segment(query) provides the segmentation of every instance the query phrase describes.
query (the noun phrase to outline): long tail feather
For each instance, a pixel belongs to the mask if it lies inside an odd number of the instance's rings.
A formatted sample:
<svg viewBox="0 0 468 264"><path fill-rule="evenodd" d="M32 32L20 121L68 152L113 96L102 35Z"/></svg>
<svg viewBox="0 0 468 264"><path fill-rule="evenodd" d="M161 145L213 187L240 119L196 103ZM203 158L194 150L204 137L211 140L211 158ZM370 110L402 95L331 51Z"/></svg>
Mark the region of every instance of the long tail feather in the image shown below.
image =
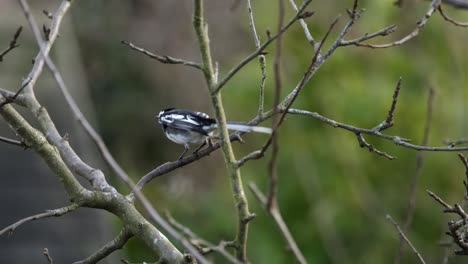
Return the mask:
<svg viewBox="0 0 468 264"><path fill-rule="evenodd" d="M227 122L227 127L229 130L233 130L245 132L257 132L261 133L270 134L272 133L272 129L267 127L257 126L251 126L246 124L234 123L229 122L228 124Z"/></svg>

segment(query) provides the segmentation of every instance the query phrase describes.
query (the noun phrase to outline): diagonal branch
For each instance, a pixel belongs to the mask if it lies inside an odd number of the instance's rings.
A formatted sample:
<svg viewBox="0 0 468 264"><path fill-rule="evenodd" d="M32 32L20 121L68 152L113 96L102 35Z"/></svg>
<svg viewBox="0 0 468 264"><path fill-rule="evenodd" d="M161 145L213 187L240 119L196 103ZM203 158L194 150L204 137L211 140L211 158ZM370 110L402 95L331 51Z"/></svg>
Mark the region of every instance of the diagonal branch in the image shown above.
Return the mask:
<svg viewBox="0 0 468 264"><path fill-rule="evenodd" d="M456 26L464 27L468 27L468 22L463 22L457 21L454 19L448 16L443 9L442 5L439 5L438 10L442 17L447 21L451 23ZM468 1L467 4L468 6Z"/></svg>
<svg viewBox="0 0 468 264"><path fill-rule="evenodd" d="M165 215L167 220L169 224L180 231L182 235L186 238L204 255L208 254L212 252L217 252L226 259L230 263L241 264L238 260L225 249L225 247L231 245L231 242L221 241L219 245L215 245L201 238L191 230L187 227L176 221L167 210Z"/></svg>
<svg viewBox="0 0 468 264"><path fill-rule="evenodd" d="M279 145L278 144L278 136L279 132L278 127L280 125L277 113L277 109L276 106L279 105L281 93L281 73L280 69L281 59L282 37L281 35L276 42L274 64L273 66L274 68L275 87L273 103L273 113L272 122L273 132L271 136L272 152L270 160L268 164L269 184L267 204L267 210L271 210L273 206L273 203L276 203L277 184L277 172L276 168ZM284 18L284 4L283 0L279 0L279 7L278 30L281 29Z"/></svg>
<svg viewBox="0 0 468 264"><path fill-rule="evenodd" d="M148 51L145 49L137 46L130 42L125 41L121 41L122 44L127 46L132 49L146 55L147 56L160 62L166 64L180 64L196 68L200 70L202 70L202 65L199 63L185 60L176 58L169 56L164 56L158 55Z"/></svg>
<svg viewBox="0 0 468 264"><path fill-rule="evenodd" d="M399 226L388 213L386 217L391 223L392 223L397 230L400 235L410 247L414 253L418 258L420 263L424 264L426 263L421 255L411 242L403 232Z"/></svg>
<svg viewBox="0 0 468 264"><path fill-rule="evenodd" d="M95 252L87 258L81 261L74 262L73 264L86 264L97 263L115 251L121 249L126 244L129 239L133 237L133 235L128 229L124 227L114 239L109 242L97 251Z"/></svg>
<svg viewBox="0 0 468 264"><path fill-rule="evenodd" d="M20 141L4 137L0 136L0 141L5 143L21 147L25 149L28 148L28 147L24 141Z"/></svg>
<svg viewBox="0 0 468 264"><path fill-rule="evenodd" d="M424 159L424 152L418 152L416 159L416 166L415 173L412 178L411 182L406 213L406 217L405 222L403 228L403 233L408 233L413 220L414 212L416 204L416 195L417 185L422 172L423 165ZM434 90L430 87L427 102L426 119L423 134L423 138L421 144L425 146L428 142L432 117L433 109ZM400 264L403 247L403 237L400 237L400 239L396 257L395 262L396 264Z"/></svg>
<svg viewBox="0 0 468 264"><path fill-rule="evenodd" d="M401 45L412 39L417 36L427 23L429 19L440 5L440 0L432 0L432 1L428 10L421 19L417 22L416 27L412 32L400 39L390 43L384 44L370 44L358 42L352 44L362 47L375 48L387 48Z"/></svg>
<svg viewBox="0 0 468 264"><path fill-rule="evenodd" d="M24 224L28 222L37 220L50 217L59 217L69 213L80 207L82 205L74 203L68 206L56 209L50 210L48 210L44 213L39 214L27 217L18 221L11 225L5 228L0 231L0 236L8 232L9 235L13 233L15 229Z"/></svg>
<svg viewBox="0 0 468 264"><path fill-rule="evenodd" d="M397 103L402 80L400 76L395 89L392 100L392 103L385 120L375 127L372 129L378 131L382 131L392 126L393 126L394 122L393 118Z"/></svg>
<svg viewBox="0 0 468 264"><path fill-rule="evenodd" d="M288 246L292 251L295 257L297 262L303 264L307 263L302 253L298 247L286 224L283 219L279 208L276 203L272 208L267 208L267 199L254 183L250 181L249 188L260 203L270 215L279 229Z"/></svg>
<svg viewBox="0 0 468 264"><path fill-rule="evenodd" d="M22 31L22 26L20 26L16 31L14 35L12 40L10 41L9 45L4 51L0 52L0 62L4 61L3 60L5 55L14 49L20 46L17 42L18 39Z"/></svg>
<svg viewBox="0 0 468 264"><path fill-rule="evenodd" d="M53 42L57 38L60 24L63 18L70 6L71 2L66 0L62 1L61 5L54 15L48 36L48 41L44 43L39 28L30 10L30 8L26 0L19 0L25 15L30 25L39 46L40 51L36 57L33 68L28 76L29 83L26 85L25 92L28 96L27 107L34 115L38 119L39 123L47 138L52 144L58 148L64 160L76 173L90 182L95 189L108 192L115 192L115 188L108 184L102 171L91 167L82 160L70 146L66 138L61 136L46 109L36 100L33 89L34 85L42 71L45 62L49 62L48 65L52 65L48 55Z"/></svg>
<svg viewBox="0 0 468 264"><path fill-rule="evenodd" d="M306 8L311 2L313 0L305 0L299 8L295 15L281 28L281 30L274 35L268 38L268 40L264 43L255 51L249 55L240 62L225 75L216 85L212 90L212 93L218 93L223 87L235 74L252 60L258 56L264 53L264 49L270 45L274 41L290 27L296 21L301 18L304 18L312 15L312 13L304 12Z"/></svg>

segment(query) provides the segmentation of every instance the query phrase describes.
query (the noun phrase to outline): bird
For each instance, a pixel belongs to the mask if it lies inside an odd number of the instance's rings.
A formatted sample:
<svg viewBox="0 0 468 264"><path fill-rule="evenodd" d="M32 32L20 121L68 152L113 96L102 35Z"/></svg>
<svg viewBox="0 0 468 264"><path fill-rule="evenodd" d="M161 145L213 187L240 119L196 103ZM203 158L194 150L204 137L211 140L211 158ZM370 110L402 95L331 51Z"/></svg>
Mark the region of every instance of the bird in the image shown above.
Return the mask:
<svg viewBox="0 0 468 264"><path fill-rule="evenodd" d="M167 109L161 110L156 118L158 119L158 123L161 124L165 136L170 140L178 144L184 145L184 152L179 156L178 160L181 160L189 149L191 144L198 144L201 146L195 150L194 153L199 150L217 134L218 126L216 119L212 118L206 113L184 109L168 108ZM226 126L230 130L246 132L256 132L268 134L272 134L272 129L267 127L257 126L253 126L239 122L227 122Z"/></svg>

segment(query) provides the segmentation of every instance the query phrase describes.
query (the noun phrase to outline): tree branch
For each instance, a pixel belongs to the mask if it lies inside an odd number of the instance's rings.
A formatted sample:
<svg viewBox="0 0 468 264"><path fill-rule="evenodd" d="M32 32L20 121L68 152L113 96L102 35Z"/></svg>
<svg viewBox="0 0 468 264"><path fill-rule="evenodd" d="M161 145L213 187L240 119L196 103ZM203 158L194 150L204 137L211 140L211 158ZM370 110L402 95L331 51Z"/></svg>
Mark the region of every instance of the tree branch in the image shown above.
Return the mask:
<svg viewBox="0 0 468 264"><path fill-rule="evenodd" d="M216 85L212 90L212 93L218 93L223 87L235 74L252 60L258 56L264 53L264 49L267 47L289 28L296 21L301 18L305 18L313 14L312 13L304 12L305 8L310 4L312 0L305 0L300 7L297 13L283 26L281 30L274 35L268 38L268 40L259 48L245 58L230 70Z"/></svg>
<svg viewBox="0 0 468 264"><path fill-rule="evenodd" d="M115 251L121 249L126 244L129 239L133 237L133 235L129 230L124 227L115 238L108 243L97 251L84 260L80 261L74 262L74 264L86 264L97 263Z"/></svg>
<svg viewBox="0 0 468 264"><path fill-rule="evenodd" d="M106 180L104 174L100 170L93 168L81 160L81 159L71 147L66 139L60 135L54 123L50 117L46 109L36 100L33 89L34 84L41 73L43 69L44 64L47 60L49 52L53 42L57 37L60 24L63 18L70 6L70 1L66 0L62 1L61 5L54 15L48 36L48 41L44 43L39 30L30 10L30 8L26 0L19 0L26 17L37 40L40 50L35 60L33 68L28 76L29 83L26 85L25 92L28 98L26 101L27 107L33 114L37 118L42 129L47 138L52 144L58 148L66 164L71 168L79 175L89 181L95 189L110 192L115 192L115 188L109 185Z"/></svg>
<svg viewBox="0 0 468 264"><path fill-rule="evenodd" d="M267 207L268 200L253 182L249 182L249 188L260 203L267 212L273 219L279 230L281 234L285 240L288 246L292 251L295 257L297 262L303 264L307 263L302 253L298 247L286 224L283 219L279 208L276 203L270 208Z"/></svg>
<svg viewBox="0 0 468 264"><path fill-rule="evenodd" d="M68 206L56 209L50 210L48 210L44 213L39 214L27 217L18 221L11 225L5 228L0 231L0 236L8 232L10 236L15 230L17 228L23 224L27 223L28 222L50 217L59 217L69 213L82 206L81 205L76 203Z"/></svg>
<svg viewBox="0 0 468 264"><path fill-rule="evenodd" d="M0 62L4 61L3 60L5 55L14 49L20 46L17 42L18 39L22 31L22 26L20 26L16 31L14 35L12 40L10 41L9 45L4 51L0 52Z"/></svg>
<svg viewBox="0 0 468 264"><path fill-rule="evenodd" d="M448 16L443 9L442 5L439 5L438 8L438 10L442 17L447 21L451 23L456 26L464 27L468 27L468 22L463 22L457 21L454 19ZM468 1L467 3L467 9L468 7Z"/></svg>
<svg viewBox="0 0 468 264"><path fill-rule="evenodd" d="M162 63L167 64L180 64L196 68L200 70L203 70L201 64L199 63L194 62L176 58L168 56L161 56L148 51L145 49L137 46L130 42L125 41L121 41L121 43L125 45L134 50L146 55L151 58L157 60Z"/></svg>
<svg viewBox="0 0 468 264"><path fill-rule="evenodd" d="M411 181L407 207L405 223L403 227L403 233L408 233L412 223L416 202L416 195L417 185L422 172L423 165L424 159L424 152L418 152L416 159L416 166L415 173ZM428 143L431 122L432 118L433 108L434 90L430 87L427 102L426 118L421 145L426 146ZM403 247L403 237L400 237L399 245L395 261L396 264L400 264Z"/></svg>
<svg viewBox="0 0 468 264"><path fill-rule="evenodd" d="M224 248L231 243L229 242L221 241L217 246L201 238L191 230L187 227L176 221L167 210L165 215L167 220L169 224L180 231L184 237L188 239L190 242L192 244L204 255L208 254L212 252L217 252L226 259L229 263L233 263L240 264L240 262Z"/></svg>
<svg viewBox="0 0 468 264"><path fill-rule="evenodd" d="M440 0L432 0L432 1L428 10L422 18L417 22L417 26L416 27L412 32L400 39L396 41L390 43L384 44L370 44L358 42L352 44L354 45L362 47L375 48L387 48L401 45L412 39L417 36L427 23L429 19L433 14L440 4Z"/></svg>
<svg viewBox="0 0 468 264"><path fill-rule="evenodd" d="M420 263L424 264L426 263L423 258L421 254L418 251L413 245L400 228L399 226L392 218L388 213L386 217L391 223L392 223L397 230L401 237L403 237L403 238L410 247L414 253L415 253L418 258Z"/></svg>
<svg viewBox="0 0 468 264"><path fill-rule="evenodd" d="M236 205L238 221L237 228L237 233L235 241L236 247L236 255L237 259L243 262L247 262L247 254L246 250L247 246L248 222L254 217L249 211L248 203L243 186L240 171L236 164L236 160L232 149L226 124L227 123L222 100L221 95L218 90L218 85L214 76L214 72L212 62L207 29L207 25L204 20L203 7L203 0L194 0L193 24L197 37L203 64L203 71L209 92L211 92L211 99L214 110L217 123L220 134L220 140L227 171L230 178L233 197Z"/></svg>

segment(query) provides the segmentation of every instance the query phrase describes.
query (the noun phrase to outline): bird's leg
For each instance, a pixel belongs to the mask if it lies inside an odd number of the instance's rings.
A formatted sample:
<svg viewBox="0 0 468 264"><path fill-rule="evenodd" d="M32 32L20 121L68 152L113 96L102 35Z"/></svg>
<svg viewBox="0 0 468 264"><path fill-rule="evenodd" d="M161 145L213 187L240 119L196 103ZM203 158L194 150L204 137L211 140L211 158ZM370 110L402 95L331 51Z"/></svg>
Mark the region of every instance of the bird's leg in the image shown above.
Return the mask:
<svg viewBox="0 0 468 264"><path fill-rule="evenodd" d="M193 154L197 152L203 148L206 144L206 141L202 144L194 151L191 153Z"/></svg>
<svg viewBox="0 0 468 264"><path fill-rule="evenodd" d="M189 145L187 144L184 145L185 149L184 152L179 156L178 160L181 160L186 153L189 149Z"/></svg>

